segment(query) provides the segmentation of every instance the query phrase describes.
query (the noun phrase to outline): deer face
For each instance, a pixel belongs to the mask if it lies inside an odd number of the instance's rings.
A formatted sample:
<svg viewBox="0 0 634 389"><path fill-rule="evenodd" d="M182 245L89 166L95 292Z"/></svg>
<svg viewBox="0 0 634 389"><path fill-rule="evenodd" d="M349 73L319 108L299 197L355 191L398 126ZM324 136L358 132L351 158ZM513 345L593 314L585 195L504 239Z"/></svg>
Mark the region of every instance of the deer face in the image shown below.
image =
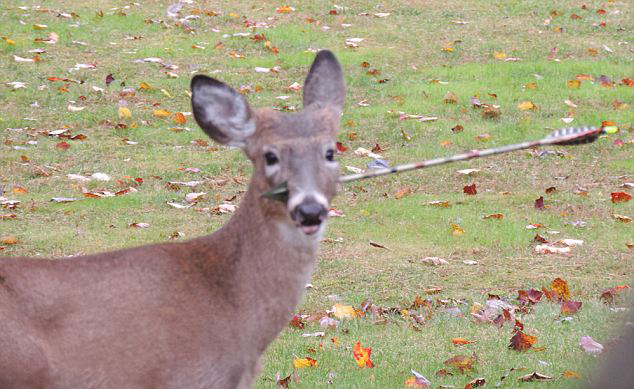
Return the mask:
<svg viewBox="0 0 634 389"><path fill-rule="evenodd" d="M255 165L254 187L263 194L281 184L287 184L288 198L283 202L262 198L262 206L270 214L276 214L308 236L319 236L328 213L329 202L336 193L339 171L338 163L334 160L336 135L345 93L345 89L341 68L333 54L327 51L318 53L305 82L304 89L304 110L295 114L284 114L268 109L253 112L242 96L221 82L204 76L196 76L192 81L192 103L194 116L203 130L217 142L242 148Z"/></svg>

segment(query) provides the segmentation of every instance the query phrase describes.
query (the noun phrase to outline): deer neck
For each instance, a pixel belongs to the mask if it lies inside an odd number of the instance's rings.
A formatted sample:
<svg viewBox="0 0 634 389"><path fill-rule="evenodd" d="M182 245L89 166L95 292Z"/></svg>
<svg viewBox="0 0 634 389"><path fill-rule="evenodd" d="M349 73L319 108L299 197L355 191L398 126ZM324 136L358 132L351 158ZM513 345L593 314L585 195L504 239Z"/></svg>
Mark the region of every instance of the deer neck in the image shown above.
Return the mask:
<svg viewBox="0 0 634 389"><path fill-rule="evenodd" d="M316 236L307 236L292 223L285 208L260 198L265 188L259 188L258 182L253 179L243 200L231 220L218 232L209 237L215 240L213 248L231 245L236 258L232 262L235 285L240 288L239 304L257 318L265 317L272 325L254 331L254 342L264 348L288 322L303 293L312 273L320 237ZM247 320L257 325L261 320Z"/></svg>

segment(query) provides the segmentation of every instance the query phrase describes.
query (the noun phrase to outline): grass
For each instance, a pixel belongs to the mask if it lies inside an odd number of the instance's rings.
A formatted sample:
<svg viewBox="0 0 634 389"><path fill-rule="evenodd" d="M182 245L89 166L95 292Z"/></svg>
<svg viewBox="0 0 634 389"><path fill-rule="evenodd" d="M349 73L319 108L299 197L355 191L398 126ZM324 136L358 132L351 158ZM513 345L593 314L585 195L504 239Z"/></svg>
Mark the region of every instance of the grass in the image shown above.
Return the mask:
<svg viewBox="0 0 634 389"><path fill-rule="evenodd" d="M320 255L312 283L299 310L307 315L330 308L336 302L358 306L369 297L377 306L406 308L433 285L444 289L430 298L451 301L467 318L452 317L440 303L429 320L414 330L408 318L389 314L383 325L370 318L345 319L338 330L327 330L324 338L302 338L300 334L322 330L315 324L285 330L267 352L257 387L275 387L275 373L291 374L293 358L309 355L320 362L316 368L299 369L293 387L317 387L330 382L339 387L402 387L412 368L429 378L435 387L443 383L462 387L474 377L484 377L493 386L510 367L527 369L512 372L500 387L517 387L517 377L535 370L556 378L543 387L573 387L589 378L595 359L577 347L580 336L589 335L605 345L615 341L615 327L622 317L597 300L602 289L631 282L633 223L618 222L613 214L633 216L632 202L612 204L609 193L632 190L620 186L633 181L632 134L633 89L619 83L625 78L633 79L633 6L627 1L586 1L584 10L577 1L435 1L385 2L348 1L332 15L333 5L322 0L292 4L297 9L287 14L276 13L277 2L221 2L184 5L183 17L199 10L217 12L217 16L200 15L183 28L165 15L167 0L133 5L122 2L84 2L72 9L63 1L46 2L47 11L29 8L38 3L27 1L0 7L0 50L1 82L25 81L26 89L0 88L0 196L22 201L17 210L0 209L0 215L16 214L15 219L0 219L0 237L15 236L19 244L0 246L3 256L69 256L168 240L178 231L188 238L212 232L230 216L167 206L168 201L182 199L188 191L209 193L196 207L208 209L236 195L239 202L251 169L239 152L200 142L204 136L190 118L184 126L152 114L155 109L189 112L188 82L194 72L211 73L234 87L252 90L247 97L253 106L301 106L301 94L285 89L294 82L301 83L314 54L307 49L331 48L344 66L348 91L340 139L350 150L338 156L342 166L364 167L369 160L353 155L352 150L379 145L391 165L541 137L564 124L560 119L573 114L573 125L597 125L606 120L615 122L621 131L589 146L550 149L561 153L542 156L526 151L347 185L332 204L346 215L332 220ZM520 353L507 348L512 328L475 324L469 318L470 309L494 292L513 302L519 289L546 286L556 277L565 278L583 307L570 321L559 321L559 305L540 301L532 313L520 316L526 332L536 336L544 351ZM536 232L551 240L570 238L585 240L570 256L535 255L532 223L545 225ZM435 375L448 357L477 354L476 371L441 378ZM136 184L139 193L60 204L48 201L54 197L82 197L82 189L116 191ZM350 351L356 340L371 348L376 369L358 369ZM500 118L487 120L469 102L472 95L501 108ZM113 181L80 183L67 179L67 173L90 175L99 171L113 176ZM581 74L611 77L611 88L585 79L576 90L567 84ZM401 121L389 110L438 117L434 122ZM263 33L280 54L273 54L262 42L226 33ZM64 128L87 137L82 141L46 136L47 132ZM180 77L170 78L159 64L133 62L146 57L160 57ZM165 182L205 180L198 188L170 189ZM450 264L432 268L419 263L426 256L444 257ZM15 62L13 55L32 59L34 48L45 49L37 63ZM34 37L45 38L51 31L60 35L55 45L33 43ZM460 336L477 342L456 349L449 339ZM133 117L118 118L119 101L124 100ZM278 74L256 74L255 67L281 67ZM356 49L346 48L345 38L365 38ZM457 169L480 168L475 177L456 174ZM522 112L517 104L531 100L538 109ZM477 196L464 195L462 187L477 184ZM268 28L248 29L244 21L266 23ZM78 63L97 64L95 69L69 70ZM543 195L547 209L537 211L532 204ZM561 378L564 370L578 371L580 379ZM453 237L450 222L459 225L466 233ZM150 223L147 229L128 228L133 221ZM447 91L458 97L455 104L443 103ZM427 205L436 200L449 201L448 208ZM482 219L493 212L505 215L501 220ZM60 12L76 12L80 18L58 17ZM68 151L55 148L61 140L70 143ZM398 199L396 193L406 187L412 194ZM389 251L368 245L369 240L388 246ZM134 95L121 96L124 88L135 88ZM80 112L70 112L67 105L86 107ZM48 81L49 76L82 81ZM104 83L108 73L116 79L108 86ZM48 25L45 30L33 30L35 23ZM495 58L501 56L520 58L517 62ZM476 139L482 133L491 136L485 142ZM379 12L391 13L383 19L372 15ZM458 124L465 128L460 133L450 131ZM554 186L558 191L545 195L545 189ZM582 229L570 223L585 221Z"/></svg>

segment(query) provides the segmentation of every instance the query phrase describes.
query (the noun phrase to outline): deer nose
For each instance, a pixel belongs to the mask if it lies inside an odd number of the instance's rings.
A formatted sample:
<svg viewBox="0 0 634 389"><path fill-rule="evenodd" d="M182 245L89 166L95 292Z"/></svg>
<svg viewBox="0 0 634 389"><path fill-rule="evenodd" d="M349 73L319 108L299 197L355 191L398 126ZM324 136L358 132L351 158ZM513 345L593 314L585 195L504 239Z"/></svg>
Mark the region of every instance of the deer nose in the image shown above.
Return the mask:
<svg viewBox="0 0 634 389"><path fill-rule="evenodd" d="M305 201L299 204L292 210L291 215L292 219L300 226L305 234L310 235L318 231L321 224L326 218L328 213L327 209L323 205L318 202L313 200L314 201Z"/></svg>

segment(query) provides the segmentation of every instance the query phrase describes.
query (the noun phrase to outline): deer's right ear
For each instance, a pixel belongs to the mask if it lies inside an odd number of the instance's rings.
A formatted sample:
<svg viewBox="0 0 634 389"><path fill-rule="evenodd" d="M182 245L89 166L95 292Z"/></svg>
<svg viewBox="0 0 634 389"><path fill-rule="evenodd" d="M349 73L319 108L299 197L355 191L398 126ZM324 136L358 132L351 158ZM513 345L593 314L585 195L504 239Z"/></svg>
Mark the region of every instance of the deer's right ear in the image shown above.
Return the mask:
<svg viewBox="0 0 634 389"><path fill-rule="evenodd" d="M196 121L206 134L219 143L237 147L244 148L247 138L255 132L256 127L255 116L244 97L225 84L215 79L202 75L197 75L191 80L192 102L193 115Z"/></svg>

